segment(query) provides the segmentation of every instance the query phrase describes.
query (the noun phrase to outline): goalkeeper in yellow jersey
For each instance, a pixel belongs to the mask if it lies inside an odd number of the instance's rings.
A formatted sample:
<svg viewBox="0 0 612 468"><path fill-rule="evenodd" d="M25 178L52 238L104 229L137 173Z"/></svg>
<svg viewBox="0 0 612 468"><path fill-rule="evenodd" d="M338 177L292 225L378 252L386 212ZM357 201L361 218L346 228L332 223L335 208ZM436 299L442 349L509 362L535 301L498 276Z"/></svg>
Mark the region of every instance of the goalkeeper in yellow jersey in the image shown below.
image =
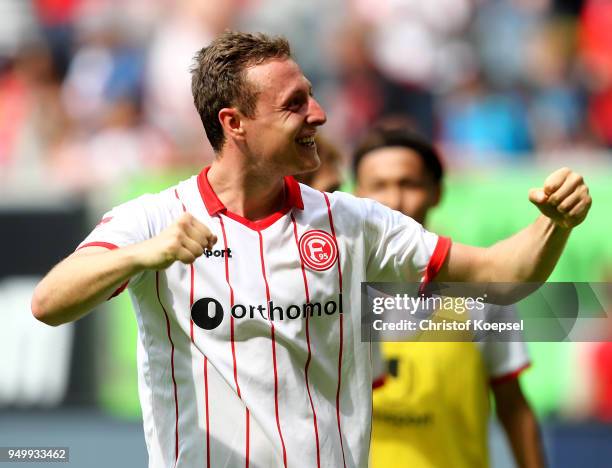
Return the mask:
<svg viewBox="0 0 612 468"><path fill-rule="evenodd" d="M452 342L381 343L383 353L388 364L388 376L383 385L374 390L371 460L373 468L483 468L489 465L487 434L489 410L489 389L494 393L497 414L506 433L517 465L521 467L541 467L545 465L537 421L523 394L517 376L530 365L524 342L479 342ZM424 224L429 210L438 204L441 194L442 166L437 152L432 145L403 125L389 123L375 128L367 135L355 151L354 168L357 195L374 199Z"/></svg>

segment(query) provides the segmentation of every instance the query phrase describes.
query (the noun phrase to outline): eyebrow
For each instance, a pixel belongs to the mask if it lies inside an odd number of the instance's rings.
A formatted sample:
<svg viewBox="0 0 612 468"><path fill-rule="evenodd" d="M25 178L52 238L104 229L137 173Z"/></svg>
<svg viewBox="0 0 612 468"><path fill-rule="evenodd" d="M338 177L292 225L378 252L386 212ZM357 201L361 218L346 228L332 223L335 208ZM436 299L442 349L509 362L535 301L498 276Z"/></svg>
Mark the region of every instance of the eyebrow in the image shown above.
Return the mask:
<svg viewBox="0 0 612 468"><path fill-rule="evenodd" d="M303 88L301 86L299 87L294 88L281 100L282 104L285 104L298 94L303 92ZM311 82L310 81L306 79L305 81L307 86L307 93L309 96L312 95L313 91L313 87Z"/></svg>

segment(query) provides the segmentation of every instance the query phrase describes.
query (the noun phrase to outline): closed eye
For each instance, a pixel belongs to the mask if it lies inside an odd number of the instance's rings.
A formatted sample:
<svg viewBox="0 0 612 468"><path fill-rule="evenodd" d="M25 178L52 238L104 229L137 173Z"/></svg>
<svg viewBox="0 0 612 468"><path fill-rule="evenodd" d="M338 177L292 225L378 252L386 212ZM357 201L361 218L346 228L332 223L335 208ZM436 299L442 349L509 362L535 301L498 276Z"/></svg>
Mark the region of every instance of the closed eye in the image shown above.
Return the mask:
<svg viewBox="0 0 612 468"><path fill-rule="evenodd" d="M293 97L286 106L287 109L295 112L299 110L306 102L305 96L301 95Z"/></svg>

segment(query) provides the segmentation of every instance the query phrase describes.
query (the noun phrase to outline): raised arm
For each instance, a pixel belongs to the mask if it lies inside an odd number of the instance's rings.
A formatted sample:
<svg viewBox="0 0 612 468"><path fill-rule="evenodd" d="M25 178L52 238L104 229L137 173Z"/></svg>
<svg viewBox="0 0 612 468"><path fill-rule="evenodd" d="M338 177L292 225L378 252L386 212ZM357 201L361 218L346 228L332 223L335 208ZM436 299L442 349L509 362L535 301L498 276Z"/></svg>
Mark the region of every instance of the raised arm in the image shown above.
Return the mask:
<svg viewBox="0 0 612 468"><path fill-rule="evenodd" d="M562 168L551 174L546 180L543 188L531 189L529 193L529 200L538 207L542 214L530 225L516 234L487 248L472 247L456 243L452 245L446 261L436 279L437 281L462 282L506 282L511 283L544 282L552 272L562 252L572 229L584 220L591 206L591 199L588 189L580 175L566 168Z"/></svg>
<svg viewBox="0 0 612 468"><path fill-rule="evenodd" d="M114 291L133 276L145 270L163 270L176 261L191 265L203 253L204 249L210 249L218 241L208 228L188 213L184 213L181 217L158 235L148 240L118 249L110 250L103 247L86 247L74 253L54 267L37 286L32 297L32 313L38 320L54 326L76 320L110 297Z"/></svg>

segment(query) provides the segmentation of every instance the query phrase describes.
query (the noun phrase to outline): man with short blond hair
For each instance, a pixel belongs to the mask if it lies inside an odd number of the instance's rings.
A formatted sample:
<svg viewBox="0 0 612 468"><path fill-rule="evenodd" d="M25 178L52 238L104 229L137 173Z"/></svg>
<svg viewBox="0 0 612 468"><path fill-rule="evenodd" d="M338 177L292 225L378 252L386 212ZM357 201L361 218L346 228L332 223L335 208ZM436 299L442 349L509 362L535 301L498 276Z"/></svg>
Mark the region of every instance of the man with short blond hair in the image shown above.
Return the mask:
<svg viewBox="0 0 612 468"><path fill-rule="evenodd" d="M161 193L141 197L112 209L73 254L53 268L34 290L32 313L46 324L57 325L77 319L128 284L139 327L138 351L139 387L150 467L184 466L307 467L367 467L370 436L372 361L371 345L360 341L360 283L392 271L399 278L421 278L425 272L453 281L539 281L548 277L572 228L584 219L591 202L583 182L569 169L556 172L530 197L545 215L519 234L488 249L469 248L428 232L413 220L376 203L340 193L329 194L298 184L291 175L316 169L320 163L314 139L318 128L327 117L312 93L311 85L279 38L227 31L198 53L193 73L194 100L217 156L210 167ZM571 210L562 213L556 207L572 203Z"/></svg>

